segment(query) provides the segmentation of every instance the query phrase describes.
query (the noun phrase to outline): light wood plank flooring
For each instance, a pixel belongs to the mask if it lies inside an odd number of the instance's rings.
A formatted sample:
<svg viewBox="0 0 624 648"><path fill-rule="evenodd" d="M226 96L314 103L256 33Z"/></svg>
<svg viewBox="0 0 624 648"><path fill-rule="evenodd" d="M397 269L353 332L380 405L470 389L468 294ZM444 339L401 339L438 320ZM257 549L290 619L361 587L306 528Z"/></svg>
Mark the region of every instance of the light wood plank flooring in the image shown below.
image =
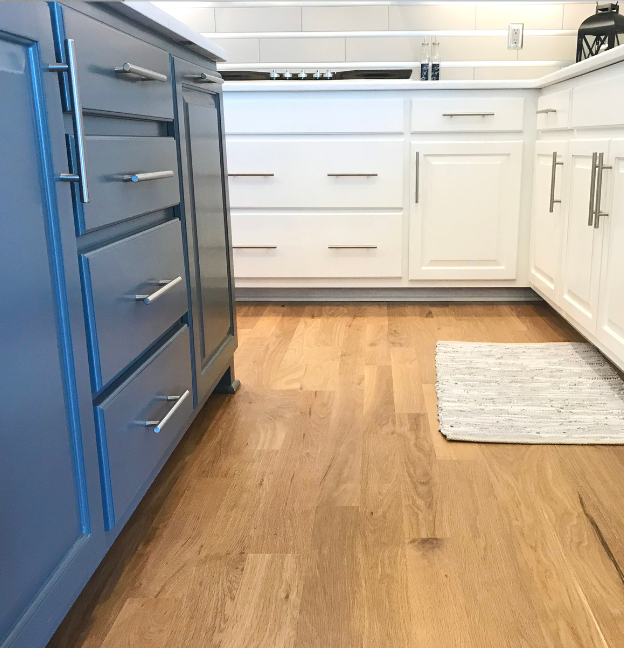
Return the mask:
<svg viewBox="0 0 624 648"><path fill-rule="evenodd" d="M437 430L434 353L436 340L539 342L580 340L579 336L545 305L272 305L241 305L238 310L240 347L236 354L236 372L243 385L237 395L212 397L54 637L49 648L619 648L624 641L624 447L517 446L447 443Z"/></svg>

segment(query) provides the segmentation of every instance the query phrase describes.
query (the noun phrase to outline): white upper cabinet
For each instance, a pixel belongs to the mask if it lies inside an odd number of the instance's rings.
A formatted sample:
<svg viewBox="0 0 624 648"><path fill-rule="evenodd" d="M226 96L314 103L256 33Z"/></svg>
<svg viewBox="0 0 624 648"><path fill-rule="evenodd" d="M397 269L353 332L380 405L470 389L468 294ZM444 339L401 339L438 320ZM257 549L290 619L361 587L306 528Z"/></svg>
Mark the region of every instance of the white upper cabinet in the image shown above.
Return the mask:
<svg viewBox="0 0 624 648"><path fill-rule="evenodd" d="M530 257L530 278L532 283L553 301L557 301L561 263L561 244L563 232L562 211L562 198L565 193L564 182L568 143L564 141L537 141L534 162L533 196Z"/></svg>
<svg viewBox="0 0 624 648"><path fill-rule="evenodd" d="M466 280L515 279L517 270L518 230L521 176L522 143L501 141L475 142L413 142L411 149L411 199L409 246L409 278L423 280Z"/></svg>
<svg viewBox="0 0 624 648"><path fill-rule="evenodd" d="M609 215L601 217L599 226L603 232L604 242L600 288L597 338L618 357L624 359L624 139L611 140L610 147L609 165L612 169L604 171L605 200L603 212Z"/></svg>
<svg viewBox="0 0 624 648"><path fill-rule="evenodd" d="M568 180L568 187L565 199L565 213L563 247L563 255L560 304L563 310L590 333L595 334L598 304L601 254L603 237L602 232L594 227L597 177L596 156L602 153L606 158L609 140L574 140L569 143Z"/></svg>
<svg viewBox="0 0 624 648"><path fill-rule="evenodd" d="M404 145L402 140L362 139L355 138L335 139L293 139L229 139L227 143L230 203L233 208L399 208L403 206Z"/></svg>

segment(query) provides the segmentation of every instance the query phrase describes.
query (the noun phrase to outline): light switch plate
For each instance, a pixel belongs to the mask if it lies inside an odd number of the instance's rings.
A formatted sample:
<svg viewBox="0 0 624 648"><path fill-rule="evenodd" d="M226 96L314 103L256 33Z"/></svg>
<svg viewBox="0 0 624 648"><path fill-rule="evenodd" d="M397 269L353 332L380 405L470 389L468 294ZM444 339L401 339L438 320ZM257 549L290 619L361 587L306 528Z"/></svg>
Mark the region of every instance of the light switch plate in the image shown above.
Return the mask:
<svg viewBox="0 0 624 648"><path fill-rule="evenodd" d="M524 23L511 23L508 27L508 49L516 49L518 50L523 48Z"/></svg>

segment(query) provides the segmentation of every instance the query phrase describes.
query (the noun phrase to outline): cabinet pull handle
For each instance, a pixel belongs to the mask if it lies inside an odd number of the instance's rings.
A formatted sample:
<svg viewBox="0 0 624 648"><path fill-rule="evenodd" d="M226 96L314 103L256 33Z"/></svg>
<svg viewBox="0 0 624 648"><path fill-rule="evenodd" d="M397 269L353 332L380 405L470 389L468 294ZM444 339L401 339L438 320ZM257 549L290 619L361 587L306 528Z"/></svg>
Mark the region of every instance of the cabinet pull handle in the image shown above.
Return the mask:
<svg viewBox="0 0 624 648"><path fill-rule="evenodd" d="M119 74L129 74L141 77L141 80L153 80L162 82L166 82L169 78L165 75L130 63L125 63L120 67L115 67L114 71Z"/></svg>
<svg viewBox="0 0 624 648"><path fill-rule="evenodd" d="M233 249L276 249L278 245L233 245Z"/></svg>
<svg viewBox="0 0 624 648"><path fill-rule="evenodd" d="M377 249L378 245L327 245L328 249Z"/></svg>
<svg viewBox="0 0 624 648"><path fill-rule="evenodd" d="M168 171L163 171L143 173L139 173L128 175L123 175L123 181L136 183L146 181L156 180L161 179L170 178L174 176L174 170L166 170Z"/></svg>
<svg viewBox="0 0 624 648"><path fill-rule="evenodd" d="M415 203L418 204L419 202L419 165L420 167L419 160L419 155L420 155L418 151L416 151L415 158Z"/></svg>
<svg viewBox="0 0 624 648"><path fill-rule="evenodd" d="M190 394L189 390L187 390L180 396L167 396L166 401L174 401L176 402L162 420L158 421L144 421L144 427L153 427L156 434L160 432Z"/></svg>
<svg viewBox="0 0 624 648"><path fill-rule="evenodd" d="M276 175L273 173L228 173L228 177L273 177Z"/></svg>
<svg viewBox="0 0 624 648"><path fill-rule="evenodd" d="M78 80L74 39L65 39L65 50L67 63L55 63L47 67L49 71L68 73L71 99L71 110L76 150L78 173L74 174L60 174L59 180L79 183L80 202L89 203L89 195L85 151L83 119Z"/></svg>
<svg viewBox="0 0 624 648"><path fill-rule="evenodd" d="M540 109L536 111L536 114L543 114L556 113L557 111L556 109L552 108L543 108L545 109Z"/></svg>
<svg viewBox="0 0 624 648"><path fill-rule="evenodd" d="M327 173L327 177L377 177L379 173Z"/></svg>
<svg viewBox="0 0 624 648"><path fill-rule="evenodd" d="M555 203L561 203L561 200L556 200L554 196L555 192L556 174L556 167L559 165L563 165L563 162L557 162L557 153L558 152L554 151L552 156L551 177L550 197L549 208L549 212L553 213Z"/></svg>
<svg viewBox="0 0 624 648"><path fill-rule="evenodd" d="M454 113L443 113L442 116L447 117L470 117L475 116L482 117L493 116L496 114L493 112L458 112Z"/></svg>
<svg viewBox="0 0 624 648"><path fill-rule="evenodd" d="M157 283L162 286L159 290L149 295L144 294L142 295L135 295L135 301L141 301L148 305L155 301L182 281L182 277L179 276L172 280L162 280Z"/></svg>
<svg viewBox="0 0 624 648"><path fill-rule="evenodd" d="M212 75L205 73L189 75L185 77L197 83L210 83L223 84L224 82L223 77L216 75Z"/></svg>
<svg viewBox="0 0 624 648"><path fill-rule="evenodd" d="M609 214L601 212L601 200L603 177L603 171L606 169L611 169L612 167L604 164L604 154L602 151L598 157L596 176L597 176L596 183L596 203L594 221L594 228L599 230L600 224L600 217L609 217Z"/></svg>
<svg viewBox="0 0 624 648"><path fill-rule="evenodd" d="M592 155L592 166L591 171L590 190L589 211L588 226L592 228L594 221L594 208L596 176L597 161L598 155L596 151Z"/></svg>

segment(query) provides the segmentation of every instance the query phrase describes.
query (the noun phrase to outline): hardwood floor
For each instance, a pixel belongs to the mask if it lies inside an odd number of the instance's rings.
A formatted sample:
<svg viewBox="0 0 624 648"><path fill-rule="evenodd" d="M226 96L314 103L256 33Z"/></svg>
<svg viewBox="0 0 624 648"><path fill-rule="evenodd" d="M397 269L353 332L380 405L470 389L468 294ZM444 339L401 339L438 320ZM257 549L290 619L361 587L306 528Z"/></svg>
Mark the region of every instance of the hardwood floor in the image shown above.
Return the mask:
<svg viewBox="0 0 624 648"><path fill-rule="evenodd" d="M243 385L237 395L212 397L51 641L50 648L528 648L617 648L624 645L624 447L526 446L449 443L437 431L434 353L436 340L540 342L581 340L548 306L531 304L372 305L241 305L238 310L240 347L236 355L236 372Z"/></svg>

